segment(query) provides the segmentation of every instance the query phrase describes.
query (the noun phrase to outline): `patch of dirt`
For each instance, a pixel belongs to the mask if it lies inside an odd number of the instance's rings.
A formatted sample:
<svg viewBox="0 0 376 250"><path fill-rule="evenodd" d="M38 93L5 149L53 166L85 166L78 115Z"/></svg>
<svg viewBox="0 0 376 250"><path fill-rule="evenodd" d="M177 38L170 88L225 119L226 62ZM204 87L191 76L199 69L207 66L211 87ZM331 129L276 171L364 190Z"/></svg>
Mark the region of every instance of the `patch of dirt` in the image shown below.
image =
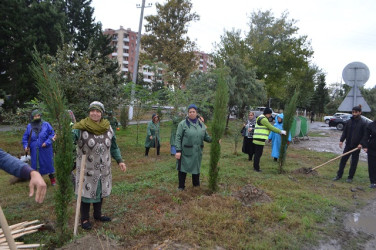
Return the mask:
<svg viewBox="0 0 376 250"><path fill-rule="evenodd" d="M291 172L294 174L301 174L313 176L318 176L318 172L315 170L311 171L311 170L312 169L303 167L298 169L297 169Z"/></svg>
<svg viewBox="0 0 376 250"><path fill-rule="evenodd" d="M177 249L182 250L190 250L201 249L199 246L195 245L191 246L193 245L184 244L172 241L173 240L165 240L163 243L159 244L154 244L152 247L152 249L157 250L173 250ZM218 246L213 249L215 250L224 250L224 248Z"/></svg>
<svg viewBox="0 0 376 250"><path fill-rule="evenodd" d="M94 250L98 249L103 250L101 249L112 250L117 250L124 249L124 246L122 246L114 240L102 235L100 236L98 235L88 234L84 236L85 237L75 239L74 241L66 245L61 248L58 249L63 250Z"/></svg>
<svg viewBox="0 0 376 250"><path fill-rule="evenodd" d="M244 206L250 206L254 203L256 202L263 203L271 202L272 200L264 191L250 184L249 184L245 186L240 190L234 194L233 195L234 197L240 201L241 201Z"/></svg>

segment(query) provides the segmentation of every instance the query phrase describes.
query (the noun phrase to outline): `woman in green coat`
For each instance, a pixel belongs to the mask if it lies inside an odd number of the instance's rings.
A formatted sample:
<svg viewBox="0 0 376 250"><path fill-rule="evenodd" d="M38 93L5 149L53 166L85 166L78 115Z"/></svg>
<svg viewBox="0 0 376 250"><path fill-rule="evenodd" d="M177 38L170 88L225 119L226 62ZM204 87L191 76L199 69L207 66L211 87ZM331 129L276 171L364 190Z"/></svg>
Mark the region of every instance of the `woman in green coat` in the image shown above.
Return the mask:
<svg viewBox="0 0 376 250"><path fill-rule="evenodd" d="M204 141L208 142L212 141L211 137L207 133L203 118L197 116L197 109L196 105L192 104L188 107L188 117L184 120L180 122L177 129L175 141L176 151L175 157L177 160L177 165L179 184L178 190L184 190L185 186L185 181L187 173L192 174L192 180L193 186L200 186L200 180L199 180L202 156L202 153L204 145Z"/></svg>
<svg viewBox="0 0 376 250"><path fill-rule="evenodd" d="M153 114L152 117L152 121L148 122L146 139L145 140L145 156L148 156L149 151L151 147L153 148L157 148L157 155L161 154L160 153L160 135L159 131L160 127L159 122L159 118L157 114Z"/></svg>

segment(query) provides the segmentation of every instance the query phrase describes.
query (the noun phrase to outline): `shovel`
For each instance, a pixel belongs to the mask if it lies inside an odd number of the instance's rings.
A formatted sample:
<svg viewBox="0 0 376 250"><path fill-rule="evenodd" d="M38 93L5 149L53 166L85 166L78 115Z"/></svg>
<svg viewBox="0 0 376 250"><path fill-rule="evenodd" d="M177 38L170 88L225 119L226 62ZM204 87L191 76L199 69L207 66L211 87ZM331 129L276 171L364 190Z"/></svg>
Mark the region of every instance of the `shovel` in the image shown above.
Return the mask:
<svg viewBox="0 0 376 250"><path fill-rule="evenodd" d="M332 159L320 165L310 169L306 172L306 174L310 173L316 169L317 169L327 164L344 156L352 153L358 150L361 150L358 148L354 148L356 149L353 149L347 152Z"/></svg>
<svg viewBox="0 0 376 250"><path fill-rule="evenodd" d="M79 185L77 193L78 197L77 198L76 211L74 229L74 236L77 236L77 231L78 223L80 212L81 201L82 191L83 181L85 168L86 162L86 154L82 155L82 156L80 172Z"/></svg>

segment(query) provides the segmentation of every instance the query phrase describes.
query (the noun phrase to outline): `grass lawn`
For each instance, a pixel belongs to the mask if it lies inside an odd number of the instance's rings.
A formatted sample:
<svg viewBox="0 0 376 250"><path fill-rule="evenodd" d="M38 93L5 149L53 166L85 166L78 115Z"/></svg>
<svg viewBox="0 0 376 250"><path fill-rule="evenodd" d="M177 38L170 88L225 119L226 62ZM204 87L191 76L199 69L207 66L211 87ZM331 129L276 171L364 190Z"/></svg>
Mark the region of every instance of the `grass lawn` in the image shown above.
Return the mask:
<svg viewBox="0 0 376 250"><path fill-rule="evenodd" d="M368 188L369 179L366 162L360 162L353 184L349 184L342 181L332 182L338 167L338 160L319 169L317 175L298 174L293 171L303 167L308 168L316 166L333 158L335 154L315 152L289 147L285 168L286 173L278 175L278 166L270 156L270 146L265 146L261 164L262 173L254 172L246 154L234 154L234 136L225 136L222 140L222 152L220 161L219 184L219 192L212 194L208 188L208 173L210 144L205 144L201 173L201 188L192 188L191 175L187 176L185 191L181 192L177 190L178 181L175 166L176 161L169 153L170 122L161 124L162 141L161 156L155 157L155 149L151 149L148 158L144 157L144 141L146 133L146 125L140 125L139 144L136 145L136 126L130 126L125 130L117 131L117 139L127 166L127 172L121 172L117 164L113 164L113 187L111 196L104 199L103 213L113 218L112 222L106 224L95 222L93 230L89 232L79 229L80 237L85 234L102 234L116 240L125 248L149 248L155 244L160 244L167 240L184 244L192 248L199 247L210 249L221 247L227 249L295 249L308 248L326 237L336 237L336 230L341 227L341 220L343 215L364 205L375 195ZM54 193L57 188L51 187L47 175L45 179L48 184L47 196L43 204L36 204L32 198L28 198L28 182L8 185L11 176L1 170L0 175L0 203L10 224L15 224L22 221L38 219L51 224L55 224L54 207ZM271 202L255 201L247 207L234 197L248 183L270 196ZM21 138L23 132L0 132L0 148L15 155L22 153ZM54 233L50 231L42 231L22 238L23 242L51 244ZM72 197L70 222L73 236L75 201ZM363 187L354 192L350 189L356 187ZM357 239L353 239L352 244L356 244Z"/></svg>

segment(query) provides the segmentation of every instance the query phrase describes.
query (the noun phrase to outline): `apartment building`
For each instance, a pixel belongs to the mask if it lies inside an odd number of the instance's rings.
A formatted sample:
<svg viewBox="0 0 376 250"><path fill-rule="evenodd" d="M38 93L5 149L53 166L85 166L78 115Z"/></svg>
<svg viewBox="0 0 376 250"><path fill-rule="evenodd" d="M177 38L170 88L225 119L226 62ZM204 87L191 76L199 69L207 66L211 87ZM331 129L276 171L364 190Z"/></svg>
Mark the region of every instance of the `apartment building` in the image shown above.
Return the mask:
<svg viewBox="0 0 376 250"><path fill-rule="evenodd" d="M113 52L110 56L112 58L116 58L120 67L120 73L125 77L132 76L134 69L135 58L136 54L137 38L137 32L132 31L130 28L124 30L123 26L120 26L120 29L116 30L112 29L105 29L104 34L109 36L113 39L111 41L111 45L115 48ZM197 64L197 69L203 72L207 72L211 67L215 67L214 61L211 56L203 52L195 52L196 56ZM144 79L142 79L146 82L151 82L156 77L157 82L162 80L162 69L158 69L155 76L155 72L151 67L147 65L143 65L142 67L139 67L139 72L143 72ZM142 50L139 52L142 53Z"/></svg>
<svg viewBox="0 0 376 250"><path fill-rule="evenodd" d="M197 62L197 69L201 71L202 72L206 72L210 69L213 68L215 68L215 64L212 56L204 52L200 52L196 51L195 53Z"/></svg>

